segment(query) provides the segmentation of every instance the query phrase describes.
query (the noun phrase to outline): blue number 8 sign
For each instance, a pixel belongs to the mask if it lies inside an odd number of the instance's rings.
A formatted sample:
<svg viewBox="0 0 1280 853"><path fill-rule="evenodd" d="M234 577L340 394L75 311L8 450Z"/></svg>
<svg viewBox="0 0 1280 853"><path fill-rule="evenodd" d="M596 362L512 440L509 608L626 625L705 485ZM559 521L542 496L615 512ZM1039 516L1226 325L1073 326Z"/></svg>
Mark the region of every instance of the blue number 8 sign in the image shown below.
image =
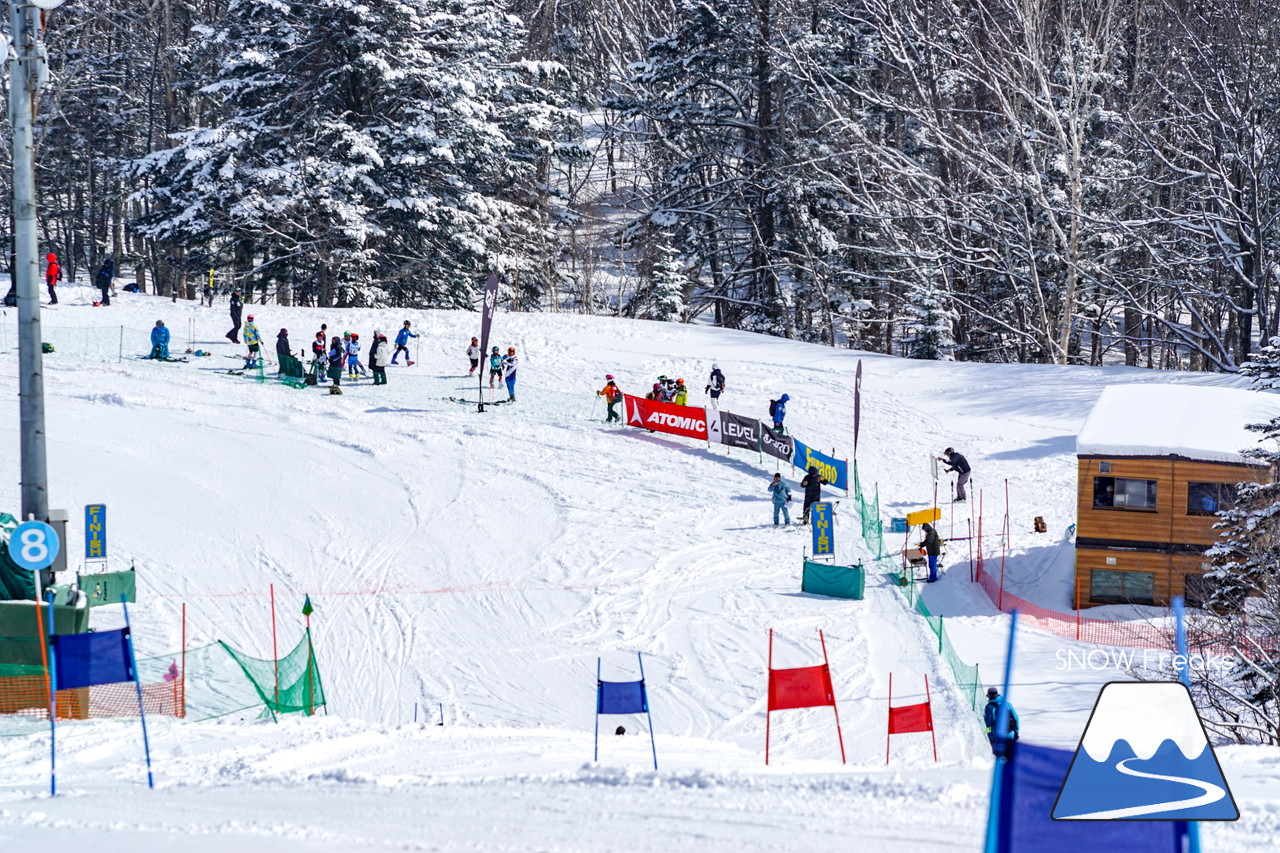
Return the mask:
<svg viewBox="0 0 1280 853"><path fill-rule="evenodd" d="M52 564L57 556L60 545L58 537L54 529L46 523L32 520L22 523L11 534L8 545L9 556L17 566L33 572L43 570Z"/></svg>

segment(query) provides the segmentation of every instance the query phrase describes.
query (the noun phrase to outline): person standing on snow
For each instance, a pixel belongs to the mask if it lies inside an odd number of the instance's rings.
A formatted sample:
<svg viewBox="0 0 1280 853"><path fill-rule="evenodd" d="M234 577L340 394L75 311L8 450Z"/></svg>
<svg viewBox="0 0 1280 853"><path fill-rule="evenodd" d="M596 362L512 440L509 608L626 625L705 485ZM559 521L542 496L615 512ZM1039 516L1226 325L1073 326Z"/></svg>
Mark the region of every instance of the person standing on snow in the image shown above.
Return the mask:
<svg viewBox="0 0 1280 853"><path fill-rule="evenodd" d="M982 713L988 739L992 747L993 755L1007 758L1010 745L1019 739L1020 721L1013 707L999 692L994 686L987 690L988 701ZM1004 742L1000 742L997 732L998 719L1002 708L1007 709L1006 735Z"/></svg>
<svg viewBox="0 0 1280 853"><path fill-rule="evenodd" d="M482 354L479 344L478 338L473 337L469 346L465 352L470 362L470 368L468 376L473 376L480 365Z"/></svg>
<svg viewBox="0 0 1280 853"><path fill-rule="evenodd" d="M349 378L354 379L362 375L367 375L367 372L359 357L360 345L358 333L352 331L346 345L347 365Z"/></svg>
<svg viewBox="0 0 1280 853"><path fill-rule="evenodd" d="M711 373L704 393L708 393L711 398L711 407L718 410L719 402L719 398L726 386L725 377L718 365L713 363Z"/></svg>
<svg viewBox="0 0 1280 853"><path fill-rule="evenodd" d="M652 387L652 390L645 395L645 400L658 401L662 401L662 386L660 382L655 382Z"/></svg>
<svg viewBox="0 0 1280 853"><path fill-rule="evenodd" d="M169 329L165 327L162 320L157 320L154 328L151 333L151 340L153 348L149 358L163 360L168 360L170 357L168 346L170 341L170 333Z"/></svg>
<svg viewBox="0 0 1280 853"><path fill-rule="evenodd" d="M779 526L779 512L781 512L785 520L785 524L790 525L789 511L787 504L791 498L791 491L789 487L782 479L780 473L775 473L774 477L768 488L772 495L773 509L773 522L774 526Z"/></svg>
<svg viewBox="0 0 1280 853"><path fill-rule="evenodd" d="M369 363L373 374L374 386L387 384L385 368L389 360L388 346L385 335L375 329L369 355Z"/></svg>
<svg viewBox="0 0 1280 853"><path fill-rule="evenodd" d="M61 279L61 270L57 260L57 256L53 253L48 253L46 259L47 263L45 275L46 277L46 283L50 299L50 305L54 305L58 304L58 300L55 287L57 282Z"/></svg>
<svg viewBox="0 0 1280 853"><path fill-rule="evenodd" d="M965 502L967 498L965 488L971 476L971 467L966 458L949 446L944 451L944 455L937 460L947 462L946 473L957 472L956 493L953 502Z"/></svg>
<svg viewBox="0 0 1280 853"><path fill-rule="evenodd" d="M508 402L515 402L515 390L517 366L517 360L516 351L514 346L509 346L506 355L502 361L503 369L503 375L509 395Z"/></svg>
<svg viewBox="0 0 1280 853"><path fill-rule="evenodd" d="M621 420L616 408L617 404L622 400L623 394L615 383L614 376L610 374L605 376L606 382L605 388L597 392L598 396L603 396L606 400L608 408L606 423L617 421Z"/></svg>
<svg viewBox="0 0 1280 853"><path fill-rule="evenodd" d="M114 259L108 254L95 276L95 283L101 293L101 305L110 306L110 291L116 273Z"/></svg>
<svg viewBox="0 0 1280 853"><path fill-rule="evenodd" d="M340 387L343 363L345 359L345 349L341 338L336 335L332 338L328 354L328 374L335 387Z"/></svg>
<svg viewBox="0 0 1280 853"><path fill-rule="evenodd" d="M232 324L232 329L225 335L232 343L239 344L239 335L241 324L241 318L243 306L243 301L239 290L234 290L230 297L229 311Z"/></svg>
<svg viewBox="0 0 1280 853"><path fill-rule="evenodd" d="M919 546L925 553L929 568L928 582L931 583L937 580L939 558L940 557L943 543L935 528L930 523L926 523L922 525L924 537Z"/></svg>
<svg viewBox="0 0 1280 853"><path fill-rule="evenodd" d="M492 390L495 386L495 380L502 377L502 359L498 346L493 346L489 358L489 386Z"/></svg>
<svg viewBox="0 0 1280 853"><path fill-rule="evenodd" d="M776 400L770 402L769 413L773 422L773 429L777 432L784 432L784 421L786 414L786 405L790 398L788 394L784 393Z"/></svg>
<svg viewBox="0 0 1280 853"><path fill-rule="evenodd" d="M688 391L683 379L676 379L674 401L676 405L687 406Z"/></svg>
<svg viewBox="0 0 1280 853"><path fill-rule="evenodd" d="M284 372L285 357L292 357L290 342L289 342L287 329L282 328L278 333L276 347L279 372Z"/></svg>
<svg viewBox="0 0 1280 853"><path fill-rule="evenodd" d="M813 504L821 500L821 486L829 483L819 475L817 466L810 466L805 477L801 480L801 486L805 489L802 518L802 524L809 524L810 509Z"/></svg>
<svg viewBox="0 0 1280 853"><path fill-rule="evenodd" d="M246 358L246 367L261 367L261 357L260 353L262 338L254 322L254 316L250 314L244 327L244 339L248 349L248 354Z"/></svg>
<svg viewBox="0 0 1280 853"><path fill-rule="evenodd" d="M403 326L396 336L395 342L396 346L390 363L394 365L398 363L396 359L402 350L406 357L406 364L411 367L414 363L411 359L407 345L410 338L416 338L417 334L410 331L410 321L406 320Z"/></svg>

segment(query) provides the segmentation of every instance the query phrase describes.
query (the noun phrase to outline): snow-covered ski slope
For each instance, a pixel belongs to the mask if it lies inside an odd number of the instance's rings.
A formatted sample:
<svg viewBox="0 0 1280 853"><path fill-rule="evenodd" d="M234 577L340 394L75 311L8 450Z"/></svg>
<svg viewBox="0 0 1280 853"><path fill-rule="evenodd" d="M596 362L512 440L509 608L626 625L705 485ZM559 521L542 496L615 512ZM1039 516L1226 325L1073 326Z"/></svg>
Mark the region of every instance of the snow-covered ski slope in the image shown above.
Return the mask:
<svg viewBox="0 0 1280 853"><path fill-rule="evenodd" d="M518 402L481 413L448 397L475 397L464 354L479 315L453 312L346 311L250 306L272 357L276 331L288 327L296 353L325 322L331 331L394 332L406 318L420 334L414 367L391 366L387 387L345 383L342 397L235 377L225 303L213 309L123 293L109 309L87 306L89 290L69 287L43 320L56 352L46 358L51 504L71 509L73 553L84 503L107 502L113 561L140 571L135 633L143 656L179 649L181 603L187 603L189 645L220 639L262 658L271 655L268 584L276 585L282 652L298 638L302 594L309 594L330 716L273 723L152 721L159 791L145 791L133 720L62 726L59 800L46 801L47 736L0 739L0 841L91 843L100 850L185 849L664 850L846 849L855 841L872 850L977 849L991 762L976 717L963 704L922 623L874 571L862 603L800 595L800 564L808 529L774 529L766 487L774 461L602 423L604 404L593 400L606 372L638 395L661 373L686 378L696 405L713 360L729 375L724 408L765 418L769 399L790 393L788 427L812 447L852 454L852 374L865 361L860 467L865 487L877 483L886 518L932 503L931 457L950 445L969 456L983 492L987 533L999 530L1006 477L1013 509L1009 589L1046 606L1069 609L1071 543L1060 536L1074 512L1074 435L1104 384L1134 382L1228 383L1221 377L1109 369L922 363L707 328L563 315L498 314L493 343L520 352ZM1099 686L1122 672L1061 670L1055 654L1072 642L1024 633L1012 693L1028 738L1069 748L1078 740ZM763 767L766 630L776 629L775 666L820 663L817 629L825 631L850 764L842 768L830 708L774 715L772 767ZM1205 830L1217 849L1245 849L1280 832L1280 751L1234 749L1221 752L1243 820ZM947 578L928 593L963 655L998 681L1007 621L968 580L958 545ZM591 763L596 655L609 681L636 678L635 652L644 653L662 772L652 773L642 719L602 717L601 762ZM896 705L922 700L928 673L939 731L936 768L927 735L897 736L885 770L885 710L890 670ZM17 401L13 392L0 403L0 510L17 510ZM195 346L215 354L180 365L143 361L146 330L164 318L180 356L194 317ZM16 392L15 313L0 316L0 381ZM866 558L849 503L836 513L840 562ZM1050 535L1030 532L1035 514L1049 520ZM114 608L101 608L94 624L112 626Z"/></svg>

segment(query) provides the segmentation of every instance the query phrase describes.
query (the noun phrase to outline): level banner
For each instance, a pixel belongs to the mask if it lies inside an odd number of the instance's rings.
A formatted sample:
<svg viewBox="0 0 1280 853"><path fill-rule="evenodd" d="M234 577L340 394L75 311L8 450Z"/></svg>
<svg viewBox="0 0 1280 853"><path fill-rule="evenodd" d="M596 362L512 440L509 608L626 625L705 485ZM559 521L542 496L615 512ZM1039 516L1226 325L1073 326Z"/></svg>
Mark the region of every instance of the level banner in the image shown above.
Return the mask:
<svg viewBox="0 0 1280 853"><path fill-rule="evenodd" d="M757 419L745 416L738 415L722 410L719 414L720 424L720 440L723 444L753 451L760 451L760 446L762 425Z"/></svg>
<svg viewBox="0 0 1280 853"><path fill-rule="evenodd" d="M684 406L645 399L629 395L624 395L628 425L650 430L706 441L708 437L706 410L700 407Z"/></svg>

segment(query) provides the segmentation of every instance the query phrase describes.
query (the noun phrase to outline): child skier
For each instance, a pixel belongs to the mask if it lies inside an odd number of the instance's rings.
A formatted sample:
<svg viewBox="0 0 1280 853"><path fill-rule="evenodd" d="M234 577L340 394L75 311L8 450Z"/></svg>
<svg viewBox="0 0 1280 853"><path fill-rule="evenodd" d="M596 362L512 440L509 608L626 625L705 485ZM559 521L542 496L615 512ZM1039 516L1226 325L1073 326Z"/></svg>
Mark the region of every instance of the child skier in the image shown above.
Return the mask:
<svg viewBox="0 0 1280 853"><path fill-rule="evenodd" d="M260 367L262 366L260 351L262 339L261 335L254 322L254 316L250 314L243 329L244 341L248 348L245 364L246 369Z"/></svg>
<svg viewBox="0 0 1280 853"><path fill-rule="evenodd" d="M517 360L516 351L514 346L509 346L506 355L502 361L503 371L503 375L508 391L509 395L508 402L515 402L515 393L514 391L516 382Z"/></svg>
<svg viewBox="0 0 1280 853"><path fill-rule="evenodd" d="M169 329L165 327L162 320L157 320L151 334L151 340L153 348L149 358L153 359L166 360L170 358L168 347L170 339L170 333Z"/></svg>
<svg viewBox="0 0 1280 853"><path fill-rule="evenodd" d="M415 363L410 359L410 355L407 345L410 338L415 338L419 335L410 331L410 321L406 320L402 328L397 334L395 341L396 346L391 360L391 364L397 364L396 360L401 351L405 353L407 365L411 366Z"/></svg>
<svg viewBox="0 0 1280 853"><path fill-rule="evenodd" d="M713 363L711 372L705 392L709 394L711 398L711 407L717 409L719 405L719 398L726 386L725 377L718 365Z"/></svg>
<svg viewBox="0 0 1280 853"><path fill-rule="evenodd" d="M678 405L687 405L688 391L683 379L676 379L674 402Z"/></svg>
<svg viewBox="0 0 1280 853"><path fill-rule="evenodd" d="M596 394L603 396L606 400L608 408L607 423L621 420L616 408L618 404L622 399L622 393L616 384L613 375L606 375L606 386Z"/></svg>
<svg viewBox="0 0 1280 853"><path fill-rule="evenodd" d="M348 379L354 379L361 375L366 375L367 373L359 358L360 346L358 337L358 333L350 333L345 346L346 350L348 374Z"/></svg>
<svg viewBox="0 0 1280 853"><path fill-rule="evenodd" d="M324 330L316 333L311 345L312 358L311 369L318 382L327 382L327 348Z"/></svg>
<svg viewBox="0 0 1280 853"><path fill-rule="evenodd" d="M503 372L503 360L498 346L493 346L491 352L489 359L489 386L492 390L495 386L495 379L501 379Z"/></svg>
<svg viewBox="0 0 1280 853"><path fill-rule="evenodd" d="M373 342L370 351L370 364L373 374L374 386L387 384L385 368L389 361L388 351L389 347L385 335L375 329Z"/></svg>
<svg viewBox="0 0 1280 853"><path fill-rule="evenodd" d="M335 335L332 339L328 354L328 374L333 383L334 387L339 387L342 374L342 367L345 356L345 349L341 338Z"/></svg>
<svg viewBox="0 0 1280 853"><path fill-rule="evenodd" d="M472 337L470 346L466 349L466 354L470 361L470 365L469 376L473 375L479 367L482 354L479 344L478 338Z"/></svg>

